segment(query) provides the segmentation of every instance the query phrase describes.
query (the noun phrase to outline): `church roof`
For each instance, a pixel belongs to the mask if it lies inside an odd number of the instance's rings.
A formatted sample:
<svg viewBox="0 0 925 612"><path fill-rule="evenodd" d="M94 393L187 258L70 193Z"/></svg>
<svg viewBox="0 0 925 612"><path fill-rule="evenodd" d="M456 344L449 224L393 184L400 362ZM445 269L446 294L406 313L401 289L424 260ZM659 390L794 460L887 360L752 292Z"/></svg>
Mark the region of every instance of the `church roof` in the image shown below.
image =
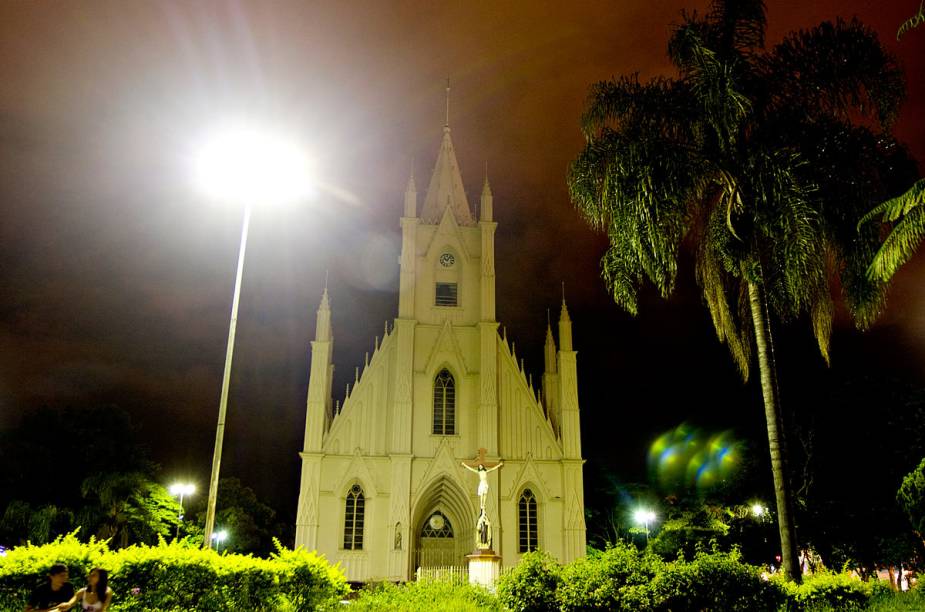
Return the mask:
<svg viewBox="0 0 925 612"><path fill-rule="evenodd" d="M429 185L420 217L424 223L438 224L443 216L443 212L447 207L451 208L458 225L474 225L474 220L469 207L450 134L450 128L446 125L440 149L432 176Z"/></svg>

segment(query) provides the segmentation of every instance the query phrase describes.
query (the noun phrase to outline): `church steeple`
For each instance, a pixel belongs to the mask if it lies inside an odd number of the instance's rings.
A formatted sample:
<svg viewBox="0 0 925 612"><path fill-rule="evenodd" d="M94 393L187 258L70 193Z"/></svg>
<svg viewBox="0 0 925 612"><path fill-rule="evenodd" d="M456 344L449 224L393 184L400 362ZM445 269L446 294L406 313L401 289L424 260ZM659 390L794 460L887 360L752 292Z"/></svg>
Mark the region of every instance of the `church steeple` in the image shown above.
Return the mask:
<svg viewBox="0 0 925 612"><path fill-rule="evenodd" d="M556 361L556 354L557 350L551 327L551 323L549 319L548 310L547 311L547 323L546 338L544 352L544 365L545 372L553 374L557 372Z"/></svg>
<svg viewBox="0 0 925 612"><path fill-rule="evenodd" d="M560 347L562 351L573 351L572 338L572 327L565 299L564 290L564 282L563 285L563 295L559 323L559 337Z"/></svg>
<svg viewBox="0 0 925 612"><path fill-rule="evenodd" d="M447 122L443 129L444 133L439 153L429 185L422 210L421 217L424 223L433 224L439 223L446 208L451 209L458 224L463 225L473 225L474 223L465 192L454 148L450 135L448 103L447 101Z"/></svg>
<svg viewBox="0 0 925 612"><path fill-rule="evenodd" d="M490 186L486 167L486 171L480 201L480 221L493 221L493 197Z"/></svg>
<svg viewBox="0 0 925 612"><path fill-rule="evenodd" d="M331 387L333 380L334 366L332 362L333 350L333 336L331 320L331 311L326 279L323 293L316 317L316 329L315 338L311 343L311 361L307 399L307 414L304 447L305 452L319 452L322 446L322 442L333 418Z"/></svg>
<svg viewBox="0 0 925 612"><path fill-rule="evenodd" d="M320 304L316 316L316 335L315 340L319 342L328 342L332 340L333 336L331 322L331 312L327 286L327 280L326 280L324 289Z"/></svg>

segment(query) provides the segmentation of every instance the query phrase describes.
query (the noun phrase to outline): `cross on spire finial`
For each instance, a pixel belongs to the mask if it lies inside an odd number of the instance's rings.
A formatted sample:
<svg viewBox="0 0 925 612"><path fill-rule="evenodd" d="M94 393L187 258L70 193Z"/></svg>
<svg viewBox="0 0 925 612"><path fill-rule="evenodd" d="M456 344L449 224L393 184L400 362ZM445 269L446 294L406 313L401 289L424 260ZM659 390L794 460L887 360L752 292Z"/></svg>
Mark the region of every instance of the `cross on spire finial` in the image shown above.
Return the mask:
<svg viewBox="0 0 925 612"><path fill-rule="evenodd" d="M449 126L449 112L450 90L450 80L448 76L446 83L446 114L445 127L448 128Z"/></svg>

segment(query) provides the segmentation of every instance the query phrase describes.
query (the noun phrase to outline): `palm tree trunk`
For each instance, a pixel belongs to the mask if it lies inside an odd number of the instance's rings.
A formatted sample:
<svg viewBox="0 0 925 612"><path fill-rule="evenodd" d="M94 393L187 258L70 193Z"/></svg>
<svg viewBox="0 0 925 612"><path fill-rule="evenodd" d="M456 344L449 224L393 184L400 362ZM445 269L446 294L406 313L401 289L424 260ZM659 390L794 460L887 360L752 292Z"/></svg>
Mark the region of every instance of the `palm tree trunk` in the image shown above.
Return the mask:
<svg viewBox="0 0 925 612"><path fill-rule="evenodd" d="M769 332L762 294L759 288L752 282L748 282L748 288L750 305L755 335L766 420L780 536L782 556L781 570L787 578L799 582L801 577L797 552L791 490L787 470L786 446L775 378L775 366L769 343Z"/></svg>

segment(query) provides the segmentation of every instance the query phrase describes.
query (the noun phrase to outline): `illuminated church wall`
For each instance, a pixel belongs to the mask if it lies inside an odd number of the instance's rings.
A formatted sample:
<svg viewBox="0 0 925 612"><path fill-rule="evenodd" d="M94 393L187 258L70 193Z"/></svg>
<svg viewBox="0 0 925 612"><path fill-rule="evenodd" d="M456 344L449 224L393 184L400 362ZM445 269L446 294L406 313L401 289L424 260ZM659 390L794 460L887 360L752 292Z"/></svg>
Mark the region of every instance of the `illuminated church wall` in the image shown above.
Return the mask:
<svg viewBox="0 0 925 612"><path fill-rule="evenodd" d="M563 299L558 326L558 348L551 327L547 329L544 372L539 389L528 379L510 341L499 328L495 313L493 197L486 176L480 197L479 218L473 216L463 186L449 130L446 126L434 170L421 207L414 178L409 180L404 199L398 316L387 324L373 351L359 368L341 404L334 401L332 301L326 289L317 315L310 373L295 544L324 553L330 561L341 563L350 581L408 580L418 566L465 565L465 555L474 550L474 527L478 512L477 479L460 465L484 449L485 461L504 461L503 467L491 473L487 512L494 529L493 547L507 565L517 564L524 549L539 547L565 562L585 554L582 464L576 362L569 315Z"/></svg>

